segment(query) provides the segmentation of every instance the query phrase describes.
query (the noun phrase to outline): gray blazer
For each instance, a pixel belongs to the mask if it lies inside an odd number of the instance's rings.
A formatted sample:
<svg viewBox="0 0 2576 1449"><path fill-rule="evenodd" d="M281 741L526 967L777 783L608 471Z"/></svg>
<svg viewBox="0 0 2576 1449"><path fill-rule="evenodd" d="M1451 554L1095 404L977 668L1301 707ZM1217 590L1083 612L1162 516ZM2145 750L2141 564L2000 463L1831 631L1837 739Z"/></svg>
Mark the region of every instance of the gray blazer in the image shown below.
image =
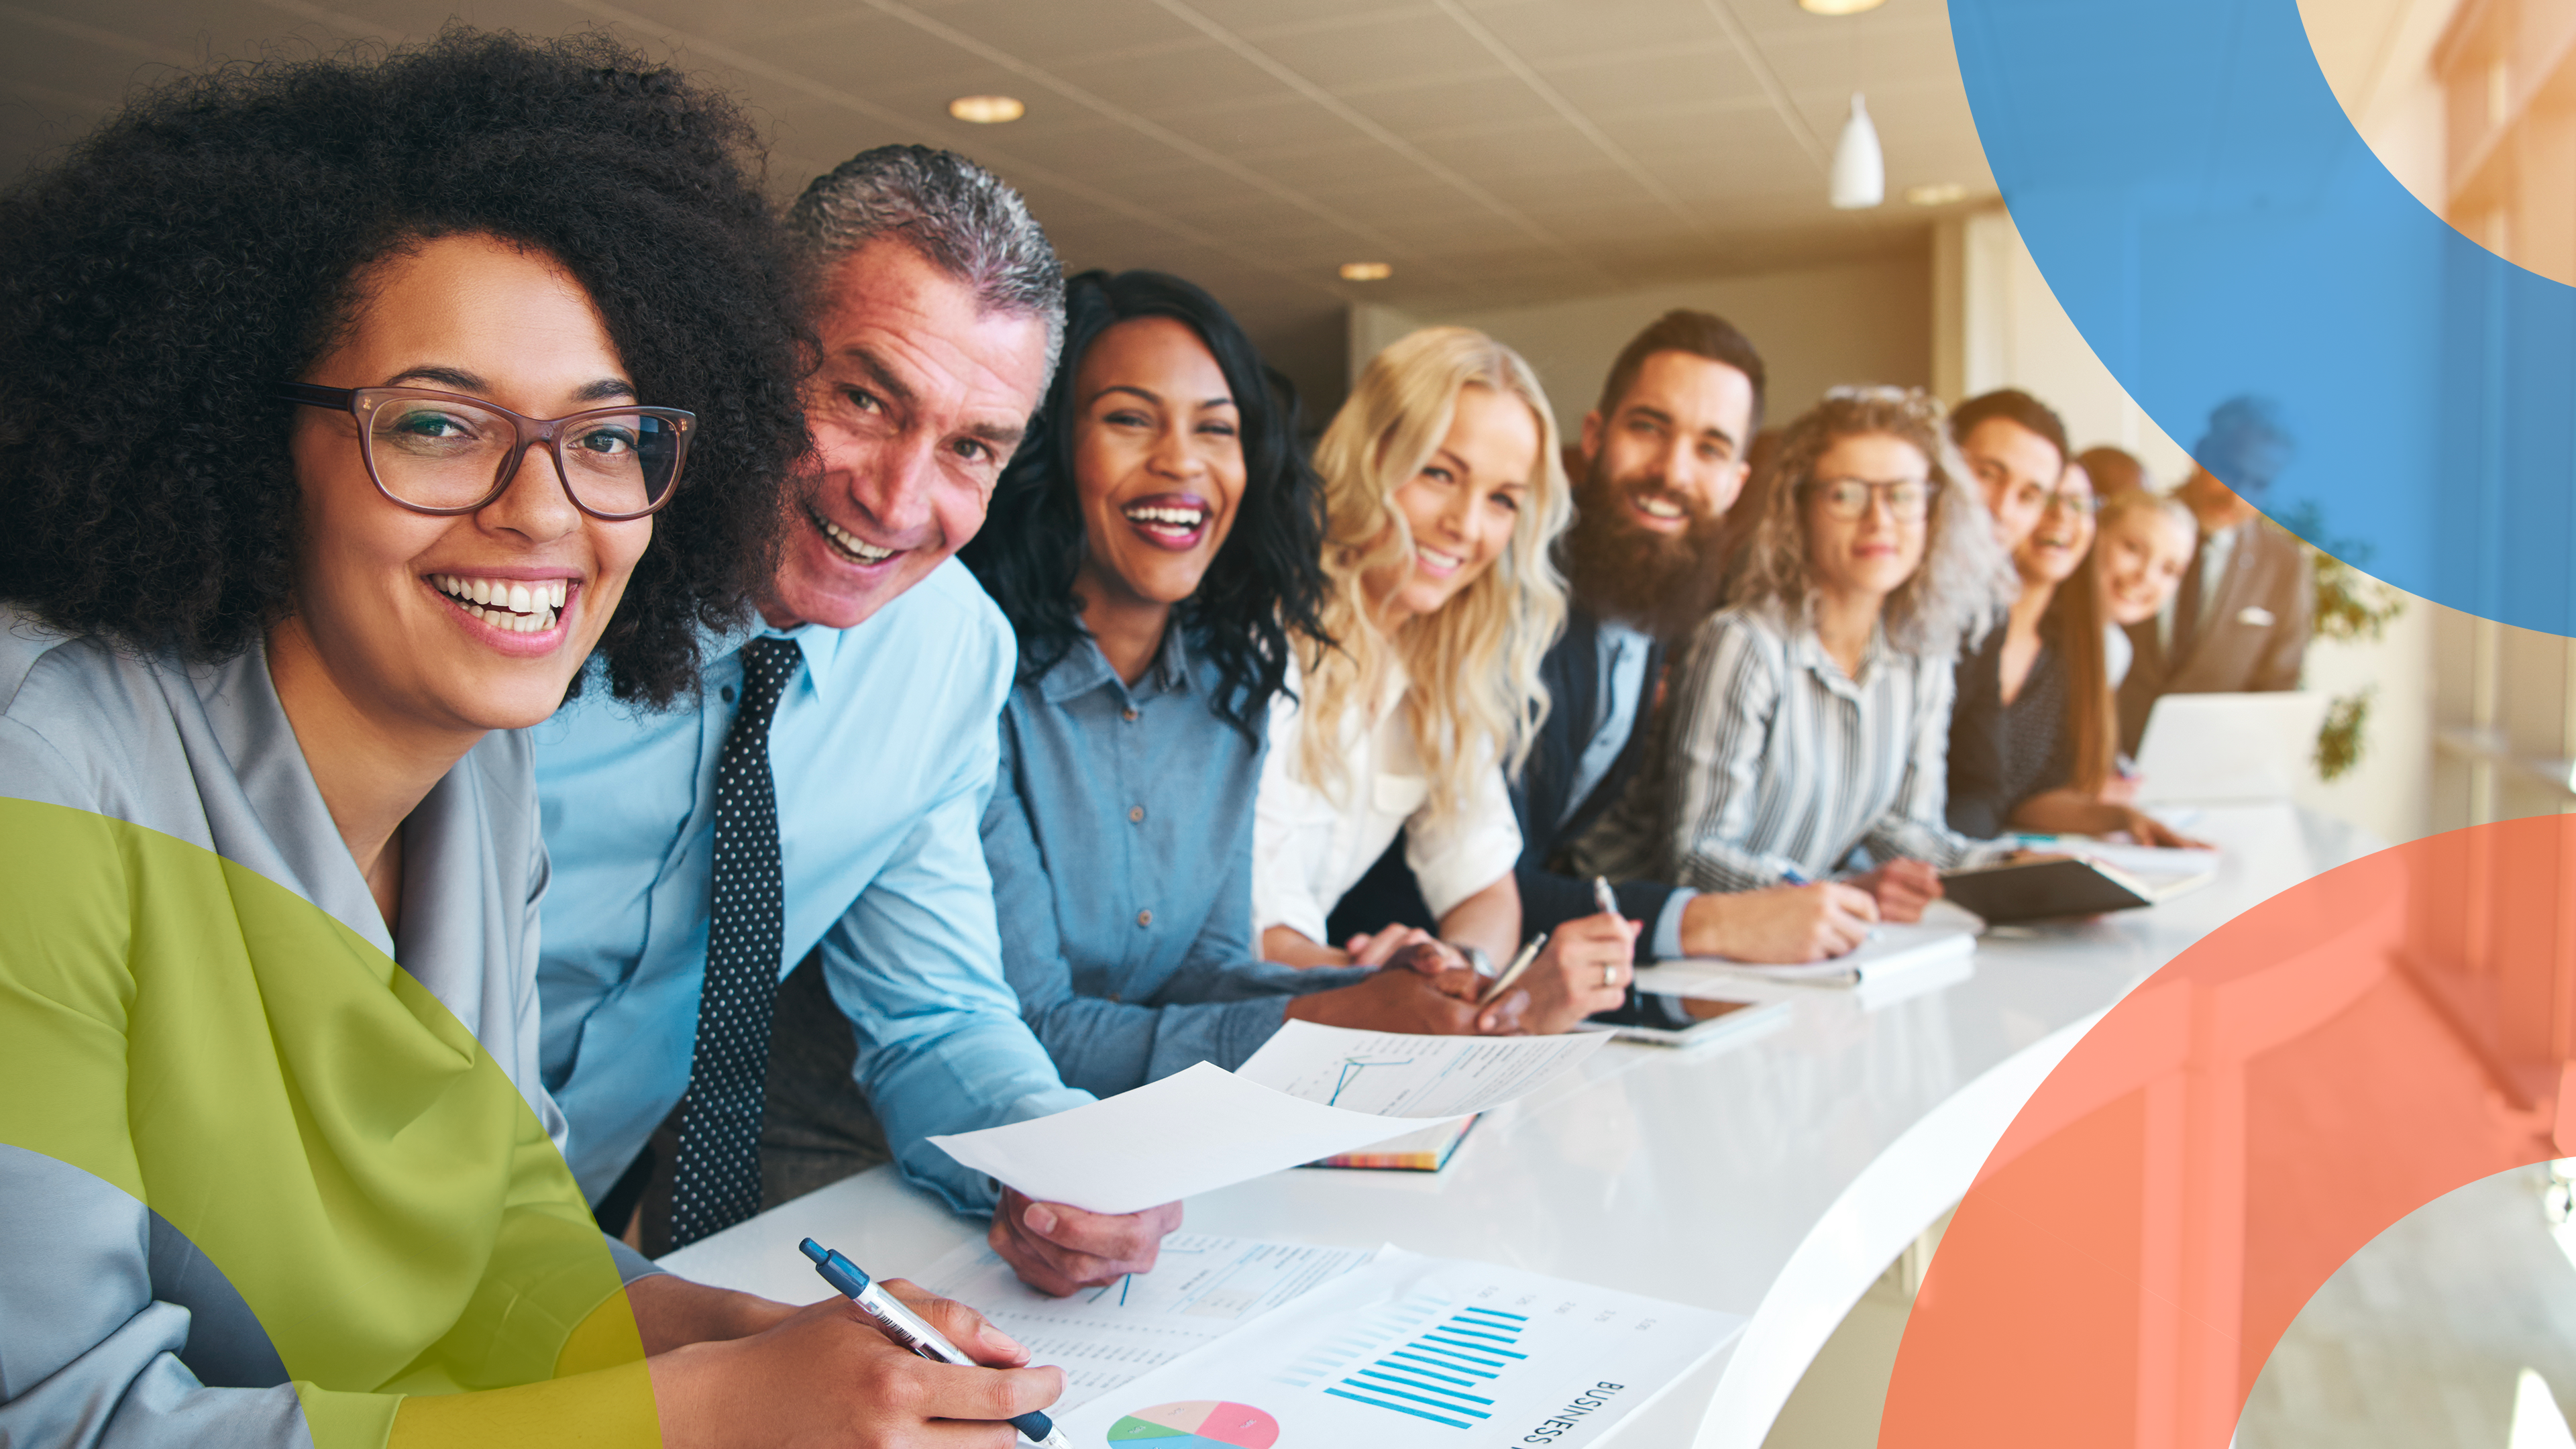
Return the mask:
<svg viewBox="0 0 2576 1449"><path fill-rule="evenodd" d="M404 825L406 907L399 941L390 934L318 791L257 647L224 664L194 667L47 630L0 604L0 797L67 806L135 824L204 848L296 891L394 959L457 1017L515 1082L560 1148L565 1120L538 1082L537 906L548 876L526 739L510 732L487 735L432 790ZM114 1185L26 1148L0 1144L0 1444L310 1445L296 1393L265 1333L233 1287L165 1221ZM621 1258L623 1277L646 1270Z"/></svg>
<svg viewBox="0 0 2576 1449"><path fill-rule="evenodd" d="M2230 554L2210 606L2201 614L2194 635L2168 659L2154 619L2128 628L2135 658L2117 693L2122 751L2135 754L2153 701L2167 693L2224 693L2296 690L2313 618L2313 587L2305 552L2297 538L2259 516L2244 526L2246 531Z"/></svg>

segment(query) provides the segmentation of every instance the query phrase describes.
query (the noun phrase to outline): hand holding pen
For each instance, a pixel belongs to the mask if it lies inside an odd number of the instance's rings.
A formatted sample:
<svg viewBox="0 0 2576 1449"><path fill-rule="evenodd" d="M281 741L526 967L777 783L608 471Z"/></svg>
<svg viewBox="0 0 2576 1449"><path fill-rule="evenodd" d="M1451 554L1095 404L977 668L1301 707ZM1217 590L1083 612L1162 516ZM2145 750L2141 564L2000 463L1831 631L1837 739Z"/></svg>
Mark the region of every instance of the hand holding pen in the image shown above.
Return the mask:
<svg viewBox="0 0 2576 1449"><path fill-rule="evenodd" d="M1059 1369L1015 1369L1003 1372L981 1367L926 1316L940 1311L988 1351L1006 1344L1017 1362L1025 1362L1027 1352L962 1305L936 1299L907 1304L843 1255L806 1238L799 1248L815 1265L818 1273L896 1344L944 1369L963 1405L940 1416L952 1419L1005 1420L1028 1440L1057 1449L1069 1449L1069 1442L1041 1409L1061 1395L1063 1380ZM1036 1383L1008 1383L1004 1380L1030 1380L1042 1376L1052 1384L1039 1398Z"/></svg>

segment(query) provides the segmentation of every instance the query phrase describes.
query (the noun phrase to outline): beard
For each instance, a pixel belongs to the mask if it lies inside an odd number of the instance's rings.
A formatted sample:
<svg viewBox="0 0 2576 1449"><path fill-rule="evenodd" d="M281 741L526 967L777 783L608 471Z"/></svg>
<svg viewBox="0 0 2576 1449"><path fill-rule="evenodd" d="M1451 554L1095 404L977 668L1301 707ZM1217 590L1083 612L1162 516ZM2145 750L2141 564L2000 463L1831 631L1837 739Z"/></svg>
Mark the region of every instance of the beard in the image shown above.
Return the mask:
<svg viewBox="0 0 2576 1449"><path fill-rule="evenodd" d="M1670 645L1715 611L1724 581L1725 513L1705 508L1698 499L1666 490L1656 476L1617 483L1605 477L1596 461L1576 493L1578 516L1565 536L1564 563L1574 603L1599 618L1621 622ZM1635 523L1631 503L1640 496L1656 497L1683 508L1688 525L1677 535L1655 532Z"/></svg>

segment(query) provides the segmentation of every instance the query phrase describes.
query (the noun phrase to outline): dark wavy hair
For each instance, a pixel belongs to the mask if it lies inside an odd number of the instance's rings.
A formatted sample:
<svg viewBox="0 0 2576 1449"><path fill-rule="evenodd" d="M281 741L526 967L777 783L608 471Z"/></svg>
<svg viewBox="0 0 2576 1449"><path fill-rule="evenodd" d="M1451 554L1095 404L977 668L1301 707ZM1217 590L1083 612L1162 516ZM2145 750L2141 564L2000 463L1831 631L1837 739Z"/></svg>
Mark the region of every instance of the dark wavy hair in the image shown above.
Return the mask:
<svg viewBox="0 0 2576 1449"><path fill-rule="evenodd" d="M1022 678L1035 680L1056 665L1084 634L1073 585L1088 547L1073 472L1074 381L1089 347L1108 326L1141 317L1170 317L1191 328L1216 360L1238 409L1247 483L1234 525L1193 595L1174 609L1173 620L1218 666L1223 684L1209 705L1218 716L1251 736L1271 698L1284 687L1291 629L1321 640L1323 504L1321 484L1297 446L1299 403L1292 383L1265 363L1231 315L1204 290L1178 277L1142 269L1115 274L1094 269L1067 281L1064 353L1030 436L998 483L985 525L960 554L1013 624L1020 643Z"/></svg>
<svg viewBox="0 0 2576 1449"><path fill-rule="evenodd" d="M363 305L370 266L440 235L487 234L547 254L585 287L644 402L693 410L701 421L685 475L598 646L618 697L665 704L695 684L699 626L725 627L772 569L781 491L805 445L796 385L808 350L796 266L759 183L756 135L731 101L599 35L544 41L453 28L418 49L220 67L148 89L58 162L0 192L0 360L0 590L56 626L205 660L236 654L293 607L299 492L288 444L292 406L271 397L344 337Z"/></svg>

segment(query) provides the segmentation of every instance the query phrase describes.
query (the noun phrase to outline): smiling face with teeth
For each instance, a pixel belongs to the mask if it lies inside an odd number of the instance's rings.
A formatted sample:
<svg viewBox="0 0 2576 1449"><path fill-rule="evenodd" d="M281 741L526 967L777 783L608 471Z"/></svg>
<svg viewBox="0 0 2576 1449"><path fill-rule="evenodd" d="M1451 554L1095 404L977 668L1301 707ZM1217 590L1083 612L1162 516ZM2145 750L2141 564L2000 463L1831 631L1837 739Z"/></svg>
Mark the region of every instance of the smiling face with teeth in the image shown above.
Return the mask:
<svg viewBox="0 0 2576 1449"><path fill-rule="evenodd" d="M1123 320L1101 331L1080 360L1073 387L1072 465L1085 531L1086 554L1074 582L1088 628L1103 640L1111 635L1110 613L1146 615L1134 622L1157 637L1171 606L1192 596L1233 528L1246 483L1240 416L1227 379L1209 348L1188 324L1164 315Z"/></svg>
<svg viewBox="0 0 2576 1449"><path fill-rule="evenodd" d="M1001 470L1016 449L1047 380L1048 329L1043 318L985 308L970 286L949 275L901 238L881 236L836 261L816 327L822 362L805 389L812 469L787 521L782 560L760 611L780 629L810 622L833 628L855 627L931 572L979 530Z"/></svg>
<svg viewBox="0 0 2576 1449"><path fill-rule="evenodd" d="M2198 533L2190 520L2157 501L2123 499L2114 500L2100 521L2098 544L2101 556L2095 566L2102 580L2109 620L2123 626L2154 619L2176 592L2198 544Z"/></svg>
<svg viewBox="0 0 2576 1449"><path fill-rule="evenodd" d="M544 449L530 449L509 489L475 514L441 517L412 512L383 497L368 476L351 416L298 408L290 441L303 503L294 613L269 632L270 670L297 731L363 729L382 735L440 733L467 741L491 729L529 726L549 716L598 640L652 534L651 518L605 524L576 510ZM459 235L424 242L376 265L362 280L368 301L339 346L315 363L304 380L330 386L412 385L475 396L534 417L551 417L635 397L621 360L586 292L551 258L484 235Z"/></svg>
<svg viewBox="0 0 2576 1449"><path fill-rule="evenodd" d="M1738 367L1690 352L1669 349L1650 354L1639 367L1636 378L1606 418L1597 410L1585 416L1578 446L1588 474L1604 483L1585 502L1588 523L1600 507L1612 511L1600 524L1677 538L1698 520L1725 514L1742 490L1747 470L1743 452L1749 442L1755 390L1750 376Z"/></svg>
<svg viewBox="0 0 2576 1449"><path fill-rule="evenodd" d="M1459 389L1451 427L1428 459L1397 489L1393 500L1407 521L1415 548L1404 576L1371 576L1366 585L1383 623L1390 627L1408 618L1433 613L1470 586L1508 546L1530 494L1532 477L1540 468L1540 432L1530 406L1517 398L1477 384Z"/></svg>
<svg viewBox="0 0 2576 1449"><path fill-rule="evenodd" d="M2080 465L2068 464L2055 489L2045 501L2038 522L2013 555L2016 570L2026 583L2053 585L2071 577L2093 545L2096 531L2092 505L2094 496L2090 476Z"/></svg>

